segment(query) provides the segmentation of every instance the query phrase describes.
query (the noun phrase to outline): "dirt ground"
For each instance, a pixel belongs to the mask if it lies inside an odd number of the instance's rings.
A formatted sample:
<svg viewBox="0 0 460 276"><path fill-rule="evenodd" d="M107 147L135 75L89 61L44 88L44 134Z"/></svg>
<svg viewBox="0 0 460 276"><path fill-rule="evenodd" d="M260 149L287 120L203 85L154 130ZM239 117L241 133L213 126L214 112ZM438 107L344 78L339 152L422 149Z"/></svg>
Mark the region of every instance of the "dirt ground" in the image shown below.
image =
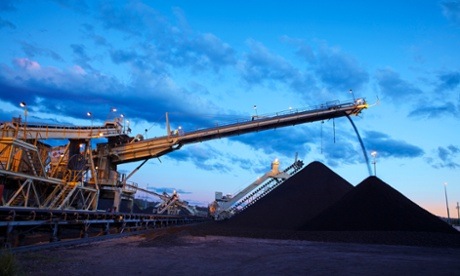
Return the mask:
<svg viewBox="0 0 460 276"><path fill-rule="evenodd" d="M460 248L441 248L406 246L302 241L292 240L257 239L240 237L208 236L193 236L188 233L158 236L141 235L103 241L81 246L18 254L17 259L21 267L22 272L29 275L162 275L167 273L171 275L328 275L332 274L345 275L355 274L368 275L460 275Z"/></svg>

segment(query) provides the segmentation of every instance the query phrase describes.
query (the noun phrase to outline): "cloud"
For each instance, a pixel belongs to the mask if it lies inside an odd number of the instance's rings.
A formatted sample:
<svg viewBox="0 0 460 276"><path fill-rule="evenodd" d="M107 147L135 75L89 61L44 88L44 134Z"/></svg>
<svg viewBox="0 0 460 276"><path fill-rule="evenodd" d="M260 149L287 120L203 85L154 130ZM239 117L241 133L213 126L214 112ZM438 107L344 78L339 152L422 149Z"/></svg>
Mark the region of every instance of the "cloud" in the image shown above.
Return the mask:
<svg viewBox="0 0 460 276"><path fill-rule="evenodd" d="M16 9L13 3L18 2L14 0L3 0L1 1L0 2L0 10L1 12L8 11L15 11Z"/></svg>
<svg viewBox="0 0 460 276"><path fill-rule="evenodd" d="M239 66L242 77L245 81L251 84L258 84L270 80L275 80L283 82L288 82L298 74L297 70L287 61L283 58L270 52L265 46L260 43L250 39L248 42L250 48L250 52L246 54L243 60L241 61Z"/></svg>
<svg viewBox="0 0 460 276"><path fill-rule="evenodd" d="M452 91L459 87L460 81L460 72L458 71L452 71L450 72L444 72L439 74L438 76L439 82L438 86L438 90L443 91Z"/></svg>
<svg viewBox="0 0 460 276"><path fill-rule="evenodd" d="M213 70L217 72L223 67L236 64L235 52L229 44L224 42L212 33L203 33L195 32L189 28L184 16L180 10L176 8L175 13L179 22L180 26L175 26L155 10L139 2L132 2L124 7L118 8L113 5L101 5L99 18L107 29L114 29L129 35L129 39L142 46L137 48L144 52L135 54L130 50L123 50L112 48L111 53L112 60L117 63L122 62L135 62L131 65L139 65L141 70L152 69L158 72L158 68L164 69L164 65L168 64L175 67L188 67L194 71ZM87 26L87 30L94 39L99 38L92 34L93 30Z"/></svg>
<svg viewBox="0 0 460 276"><path fill-rule="evenodd" d="M442 1L441 4L443 15L449 20L457 24L460 24L460 1L458 0L449 0L447 1Z"/></svg>
<svg viewBox="0 0 460 276"><path fill-rule="evenodd" d="M314 70L318 77L328 89L337 91L339 90L344 91L348 91L349 89L358 90L365 84L368 82L369 78L368 74L358 63L354 58L341 52L337 49L330 47L323 46L317 55Z"/></svg>
<svg viewBox="0 0 460 276"><path fill-rule="evenodd" d="M363 156L362 150L359 147L357 142L346 139L338 139L335 141L331 140L327 140L323 142L323 146L322 153L325 159L325 163L332 167L336 167L342 164L352 164L363 163L365 159Z"/></svg>
<svg viewBox="0 0 460 276"><path fill-rule="evenodd" d="M432 103L423 105L421 105L410 112L408 116L410 117L421 118L431 118L429 119L439 118L447 116L458 117L459 112L458 111L457 107L453 104L449 102L448 103L442 104L440 105L436 103Z"/></svg>
<svg viewBox="0 0 460 276"><path fill-rule="evenodd" d="M238 72L243 80L250 85L262 85L266 84L271 85L278 83L286 85L303 97L309 99L314 96L317 101L319 89L316 86L317 81L312 73L308 71L301 71L281 56L273 53L261 43L253 40L249 40L248 43L250 49L249 53L245 53L242 59L238 61L237 68Z"/></svg>
<svg viewBox="0 0 460 276"><path fill-rule="evenodd" d="M378 70L375 77L378 85L383 96L388 98L396 103L400 102L404 100L413 99L413 97L417 97L423 94L422 90L407 82L402 79L399 74L390 69L382 69Z"/></svg>
<svg viewBox="0 0 460 276"><path fill-rule="evenodd" d="M110 53L111 54L111 58L114 63L117 64L135 61L137 59L141 58L137 53L133 51L119 50L115 50Z"/></svg>
<svg viewBox="0 0 460 276"><path fill-rule="evenodd" d="M102 46L109 46L109 44L107 40L104 36L96 34L94 26L89 24L84 24L80 25L82 26L81 30L85 37L89 38L95 45Z"/></svg>
<svg viewBox="0 0 460 276"><path fill-rule="evenodd" d="M460 155L460 147L452 145L450 145L446 147L438 147L436 150L436 154L437 158L432 157L428 158L427 157L427 162L433 167L438 169L441 168L457 169L460 168L460 164L456 161L457 159Z"/></svg>
<svg viewBox="0 0 460 276"><path fill-rule="evenodd" d="M180 150L169 153L167 157L178 161L188 162L192 162L197 168L210 171L217 171L223 173L227 173L231 171L230 167L223 162L221 157L221 153L217 150L208 144L200 144L196 145L192 145Z"/></svg>
<svg viewBox="0 0 460 276"><path fill-rule="evenodd" d="M273 156L274 154L283 155L287 157L295 156L296 152L300 152L303 154L307 154L311 150L308 144L309 143L319 136L319 131L316 135L309 127L298 126L296 127L286 127L254 133L251 133L240 136L235 136L230 138L231 140L240 142L249 146L255 150L260 150L265 154ZM281 156L274 156L280 158Z"/></svg>
<svg viewBox="0 0 460 276"><path fill-rule="evenodd" d="M281 41L289 44L296 48L295 53L299 58L305 62L305 71L300 72L297 68L290 86L296 91L302 93L309 90L310 98L315 97L316 99L320 96L328 99L336 97L337 92L343 95L344 91L355 90L361 90L369 81L369 74L355 58L343 52L339 48L328 46L325 42L319 41L309 45L302 39L297 39L286 36L282 36Z"/></svg>
<svg viewBox="0 0 460 276"><path fill-rule="evenodd" d="M413 158L420 157L424 155L423 149L415 145L412 145L404 141L398 140L392 138L388 135L380 132L374 131L365 131L365 138L363 139L367 149L371 151L377 151L379 157L390 158L390 157L397 158Z"/></svg>
<svg viewBox="0 0 460 276"><path fill-rule="evenodd" d="M413 108L408 115L408 117L428 119L447 117L459 117L459 112L458 107L454 102L458 96L457 89L460 84L460 72L456 71L445 71L435 75L437 79L432 83L433 87L433 93L423 93L416 88L405 82L400 80L398 76L394 77L394 83L398 83L401 85L395 85L395 91L408 91L413 96L409 99L402 94L401 99L409 100L407 102L412 104ZM390 89L391 85L390 83L387 88Z"/></svg>
<svg viewBox="0 0 460 276"><path fill-rule="evenodd" d="M158 75L150 72L140 72L132 76L132 81L126 84L122 83L112 76L103 74L94 70L88 72L79 66L73 66L65 70L52 67L44 67L36 61L25 58L19 58L14 61L15 67L10 67L3 65L0 74L0 91L10 91L3 96L2 100L17 105L18 100L27 102L31 114L34 110L38 112L68 116L74 118L84 118L87 111L93 112L95 120L106 120L110 107L115 106L131 120L143 120L148 122L157 123L159 114L163 114L174 109L175 113L170 113L170 123L178 122L187 129L194 129L212 124L208 118L199 116L200 110L207 110L212 113L218 113L219 109L213 102L200 98L200 91L189 91L176 85L174 81L168 76L163 74Z"/></svg>
<svg viewBox="0 0 460 276"><path fill-rule="evenodd" d="M180 44L178 44L177 54L171 53L172 60L175 61L174 64L183 64L188 65L196 69L203 70L210 67L217 71L223 66L232 65L236 62L234 49L233 51L229 44L225 43L213 34L207 33L201 34L190 40L185 40Z"/></svg>
<svg viewBox="0 0 460 276"><path fill-rule="evenodd" d="M44 56L49 57L57 61L63 61L63 59L59 54L52 50L39 47L26 42L21 42L21 47L25 54L30 58L36 57L39 56Z"/></svg>
<svg viewBox="0 0 460 276"><path fill-rule="evenodd" d="M16 29L16 26L11 22L7 20L5 20L0 17L0 29L7 28L12 29L12 30Z"/></svg>
<svg viewBox="0 0 460 276"><path fill-rule="evenodd" d="M57 3L63 7L73 10L80 13L87 13L89 9L89 8L85 0L52 0Z"/></svg>
<svg viewBox="0 0 460 276"><path fill-rule="evenodd" d="M88 69L92 69L92 67L89 63L93 60L87 55L86 51L86 47L84 45L80 44L71 44L70 46L72 49L75 57L74 59L75 63L84 68Z"/></svg>
<svg viewBox="0 0 460 276"><path fill-rule="evenodd" d="M98 18L104 25L105 29L112 29L121 31L133 36L140 36L145 28L144 19L150 17L155 20L159 15L152 8L140 2L131 1L120 7L109 2L99 2ZM163 27L163 23L158 27Z"/></svg>

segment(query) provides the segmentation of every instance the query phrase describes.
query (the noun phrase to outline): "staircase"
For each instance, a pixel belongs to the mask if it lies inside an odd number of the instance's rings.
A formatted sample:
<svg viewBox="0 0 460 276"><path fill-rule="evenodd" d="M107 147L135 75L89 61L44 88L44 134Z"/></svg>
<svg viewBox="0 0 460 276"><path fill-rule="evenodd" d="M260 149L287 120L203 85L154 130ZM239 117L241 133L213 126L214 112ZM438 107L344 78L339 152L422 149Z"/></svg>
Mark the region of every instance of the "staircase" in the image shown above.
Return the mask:
<svg viewBox="0 0 460 276"><path fill-rule="evenodd" d="M26 200L24 194L21 192L15 197L13 201L8 204L10 206L17 207L15 206L26 207L28 206L25 206Z"/></svg>
<svg viewBox="0 0 460 276"><path fill-rule="evenodd" d="M74 192L78 187L78 183L74 182L69 182L65 185L63 185L61 190L57 195L51 202L47 207L47 208L56 209L62 209L69 200L73 194Z"/></svg>
<svg viewBox="0 0 460 276"><path fill-rule="evenodd" d="M264 183L258 186L255 190L250 193L245 197L239 201L233 206L228 210L228 214L234 215L244 210L255 203L266 195L271 191L283 183L289 178L285 179L271 178ZM302 160L297 160L282 172L289 175L290 177L300 171L304 164Z"/></svg>

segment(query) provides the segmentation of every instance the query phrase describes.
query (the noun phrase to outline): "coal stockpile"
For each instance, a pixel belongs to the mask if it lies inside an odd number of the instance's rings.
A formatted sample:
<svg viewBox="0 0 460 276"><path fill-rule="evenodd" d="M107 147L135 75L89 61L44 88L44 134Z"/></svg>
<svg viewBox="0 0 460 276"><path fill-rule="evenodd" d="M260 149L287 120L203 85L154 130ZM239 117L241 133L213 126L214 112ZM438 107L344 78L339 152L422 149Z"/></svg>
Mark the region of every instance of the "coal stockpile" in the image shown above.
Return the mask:
<svg viewBox="0 0 460 276"><path fill-rule="evenodd" d="M455 230L443 221L417 205L376 177L369 177L360 184L354 187L321 163L313 162L247 209L226 221L212 221L191 227L189 231L194 235L200 236L207 235L217 235L254 238L303 240L329 242L357 243L460 248L460 233Z"/></svg>
<svg viewBox="0 0 460 276"><path fill-rule="evenodd" d="M413 202L377 177L371 176L366 179L349 192L339 201L313 219L305 223L299 230L328 231L402 231L425 232L456 233L458 232L439 218L433 215Z"/></svg>
<svg viewBox="0 0 460 276"><path fill-rule="evenodd" d="M313 162L287 180L253 205L233 217L225 223L225 226L271 229L295 230L336 202L348 192L353 189L352 185L320 162Z"/></svg>

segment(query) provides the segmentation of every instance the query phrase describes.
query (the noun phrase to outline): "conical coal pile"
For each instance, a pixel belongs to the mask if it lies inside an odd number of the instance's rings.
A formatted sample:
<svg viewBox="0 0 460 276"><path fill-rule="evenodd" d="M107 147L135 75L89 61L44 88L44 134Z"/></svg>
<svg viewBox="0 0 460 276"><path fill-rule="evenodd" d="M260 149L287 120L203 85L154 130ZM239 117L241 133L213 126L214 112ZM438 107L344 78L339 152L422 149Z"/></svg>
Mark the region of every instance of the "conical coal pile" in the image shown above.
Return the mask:
<svg viewBox="0 0 460 276"><path fill-rule="evenodd" d="M458 233L453 228L439 218L430 213L413 202L377 177L371 176L366 179L358 185L335 204L299 228L300 230L335 231L406 231L431 232Z"/></svg>
<svg viewBox="0 0 460 276"><path fill-rule="evenodd" d="M233 217L225 223L228 226L245 227L265 229L272 229L295 230L309 220L317 215L336 202L344 195L354 187L351 184L320 162L313 162L287 180L253 205Z"/></svg>

